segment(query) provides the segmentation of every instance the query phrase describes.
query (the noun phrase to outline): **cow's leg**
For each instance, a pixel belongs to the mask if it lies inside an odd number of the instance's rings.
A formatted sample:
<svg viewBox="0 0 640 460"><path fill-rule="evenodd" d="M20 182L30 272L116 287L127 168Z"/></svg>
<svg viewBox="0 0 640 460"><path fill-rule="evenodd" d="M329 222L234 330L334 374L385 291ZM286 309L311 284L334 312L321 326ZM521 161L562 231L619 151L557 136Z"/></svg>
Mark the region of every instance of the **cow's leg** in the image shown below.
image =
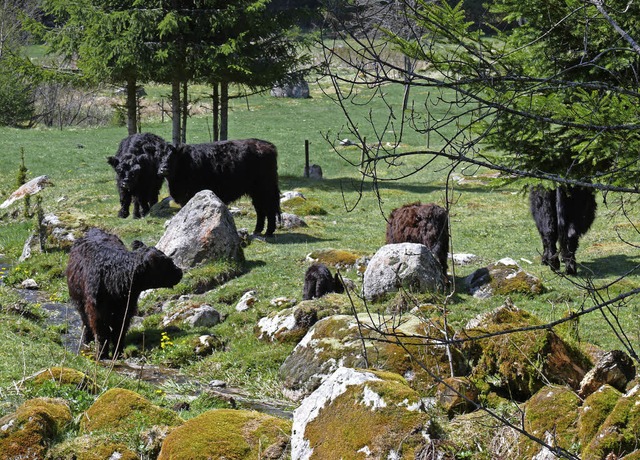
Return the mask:
<svg viewBox="0 0 640 460"><path fill-rule="evenodd" d="M556 194L555 190L545 190L541 188L534 188L530 194L530 209L543 244L542 264L550 266L553 270L559 270L560 266L556 244L558 240L558 226L556 204Z"/></svg>
<svg viewBox="0 0 640 460"><path fill-rule="evenodd" d="M120 196L120 202L121 208L118 214L118 217L125 218L129 216L129 208L131 204L132 197L130 192L126 190L119 190Z"/></svg>
<svg viewBox="0 0 640 460"><path fill-rule="evenodd" d="M133 217L136 219L141 218L141 203L139 198L134 196L133 200L134 208L133 213Z"/></svg>
<svg viewBox="0 0 640 460"><path fill-rule="evenodd" d="M566 232L560 236L560 245L562 260L565 265L565 270L568 275L575 275L577 272L577 268L575 255L579 244L579 235L573 223L571 223L565 228Z"/></svg>

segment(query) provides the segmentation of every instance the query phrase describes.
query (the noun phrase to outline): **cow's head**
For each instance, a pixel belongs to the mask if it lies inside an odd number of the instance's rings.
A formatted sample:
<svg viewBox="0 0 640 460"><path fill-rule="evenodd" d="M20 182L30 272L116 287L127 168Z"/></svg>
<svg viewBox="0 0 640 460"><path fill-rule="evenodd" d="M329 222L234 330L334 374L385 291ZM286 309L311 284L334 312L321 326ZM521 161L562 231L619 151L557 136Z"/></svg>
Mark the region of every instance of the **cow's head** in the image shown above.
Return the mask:
<svg viewBox="0 0 640 460"><path fill-rule="evenodd" d="M142 167L139 163L138 158L134 155L125 155L119 158L111 156L107 158L108 163L113 167L116 173L116 179L119 188L126 190L132 190L138 185L142 171Z"/></svg>
<svg viewBox="0 0 640 460"><path fill-rule="evenodd" d="M174 147L173 145L167 144L160 158L158 166L158 175L162 177L170 178L174 177L177 172L179 157L183 155L183 146Z"/></svg>

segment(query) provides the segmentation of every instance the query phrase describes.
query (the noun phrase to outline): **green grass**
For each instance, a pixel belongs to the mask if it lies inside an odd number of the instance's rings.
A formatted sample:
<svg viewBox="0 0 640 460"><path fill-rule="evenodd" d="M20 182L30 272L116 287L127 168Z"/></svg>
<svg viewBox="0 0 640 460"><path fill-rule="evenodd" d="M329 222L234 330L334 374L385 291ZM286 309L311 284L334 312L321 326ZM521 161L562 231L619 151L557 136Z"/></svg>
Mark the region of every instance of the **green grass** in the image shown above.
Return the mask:
<svg viewBox="0 0 640 460"><path fill-rule="evenodd" d="M291 345L260 343L251 332L259 317L271 311L270 299L282 296L300 299L307 254L318 249L334 248L372 254L385 242L385 216L395 207L414 201L444 203L448 165L441 160L404 180L380 184L380 202L368 180L361 185L359 171L334 152L322 135L344 138L342 114L336 104L315 88L308 100L275 99L262 95L232 101L229 138L259 137L276 143L279 153L280 189L299 190L327 213L310 218L308 228L277 232L273 242L255 241L245 249L247 273L199 297L228 316L226 321L212 330L227 342L226 351L184 367L181 371L203 381L223 379L257 393L278 395L277 368L291 350ZM22 148L30 178L47 173L55 184L41 193L45 211L69 215L85 224L99 226L116 233L128 243L136 237L152 245L162 236L164 219L149 217L142 220L116 218L119 207L113 172L106 162L106 157L113 154L127 131L123 128L49 130L45 129L23 130L0 128L3 148L0 152L0 199L6 198L14 189ZM475 315L501 305L504 298L474 299L464 292L463 278L475 270L506 256L519 260L525 269L542 278L548 291L537 298L513 297L515 304L551 321L583 306L583 290L539 264L541 244L529 212L527 199L516 186L496 188L474 182L453 188L451 217L453 251L475 253L480 259L471 266L455 268L455 283L458 293L449 307L451 323L458 328ZM620 241L613 228L620 228L631 242L639 240L634 228L600 201L599 213L593 228L581 241L578 258L597 285L610 283L640 262L638 251ZM54 341L32 342L30 333L1 332L10 346L0 369L0 389L9 387L27 372L81 358L67 358ZM65 253L35 257L19 266L30 271L53 298L68 299L64 277L59 274L66 264ZM0 252L10 263L16 263L33 223L18 216L0 218ZM608 349L621 347L600 313L581 318L581 339ZM618 311L627 333L637 343L640 332L638 301L632 300ZM209 141L210 117L190 118L186 137L192 143ZM319 182L302 178L305 139L311 142L311 162L322 165L325 179ZM246 290L256 290L259 301L253 310L238 314L233 307ZM244 198L235 203L247 211L236 219L236 226L253 229L255 215L248 199ZM375 99L360 112L363 134L367 134L366 116L369 109L380 119L385 114L383 105ZM170 124L154 121L143 121L143 129L171 139ZM639 276L636 272L609 289L609 296L638 285ZM400 168L410 172L426 160L419 157L407 158ZM403 144L408 148L422 145L426 141L418 134L409 134ZM359 159L359 151L352 147L337 147L347 158ZM397 169L380 169L380 177L393 177ZM0 291L0 306L14 301ZM402 92L389 87L388 94L399 100ZM152 87L148 92L158 97L164 89ZM638 223L640 218L635 210L630 221ZM357 281L355 273L344 274ZM616 201L610 194L609 204Z"/></svg>

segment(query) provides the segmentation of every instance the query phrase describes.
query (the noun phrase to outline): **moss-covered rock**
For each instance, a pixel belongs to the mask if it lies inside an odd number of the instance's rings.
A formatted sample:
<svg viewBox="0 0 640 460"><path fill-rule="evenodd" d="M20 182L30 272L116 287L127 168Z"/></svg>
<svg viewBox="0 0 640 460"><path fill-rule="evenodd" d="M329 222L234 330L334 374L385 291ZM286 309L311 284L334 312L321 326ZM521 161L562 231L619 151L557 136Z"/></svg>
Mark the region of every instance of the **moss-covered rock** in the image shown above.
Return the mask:
<svg viewBox="0 0 640 460"><path fill-rule="evenodd" d="M47 454L47 460L66 460L70 459L77 460L103 460L107 459L130 460L139 460L141 457L131 450L125 445L119 442L113 441L104 436L97 436L86 435L68 440L53 447Z"/></svg>
<svg viewBox="0 0 640 460"><path fill-rule="evenodd" d="M581 401L575 392L565 387L555 386L545 386L538 391L526 404L524 420L524 428L527 432L553 446L562 448L570 452L577 445L578 437L578 411ZM543 450L540 445L527 437L521 435L519 450L522 458L533 458Z"/></svg>
<svg viewBox="0 0 640 460"><path fill-rule="evenodd" d="M632 453L638 449L638 439L640 439L640 385L637 385L618 399L615 405L591 441L583 450L583 459L588 460L605 458L608 454L613 453L619 458Z"/></svg>
<svg viewBox="0 0 640 460"><path fill-rule="evenodd" d="M156 406L140 395L132 391L120 388L115 388L109 390L99 397L91 407L82 416L80 427L83 433L101 432L120 433L127 433L156 425L176 426L182 423L182 419L173 411Z"/></svg>
<svg viewBox="0 0 640 460"><path fill-rule="evenodd" d="M526 272L519 267L516 262L511 259L502 259L494 264L490 264L485 268L480 269L468 276L465 281L470 292L474 297L485 298L495 295L508 295L517 293L521 294L536 295L543 293L545 289L540 279L531 274Z"/></svg>
<svg viewBox="0 0 640 460"><path fill-rule="evenodd" d="M578 424L579 436L580 442L582 446L587 446L596 434L601 426L613 409L621 396L620 392L614 388L608 385L604 385L597 391L589 395L584 401L580 409L580 416Z"/></svg>
<svg viewBox="0 0 640 460"><path fill-rule="evenodd" d="M316 250L308 254L307 259L311 261L320 263L340 269L351 269L353 268L360 272L364 272L365 268L361 263L366 255L365 253L348 250L328 248Z"/></svg>
<svg viewBox="0 0 640 460"><path fill-rule="evenodd" d="M283 454L288 447L291 428L291 422L265 414L252 411L225 409L208 411L186 422L181 426L173 430L164 441L157 460L203 460L212 458L233 460L274 459L284 458Z"/></svg>
<svg viewBox="0 0 640 460"><path fill-rule="evenodd" d="M323 208L321 206L319 201L313 198L308 199L300 196L298 196L287 200L282 203L283 210L297 215L306 216L314 215L315 216L326 215L327 211Z"/></svg>
<svg viewBox="0 0 640 460"><path fill-rule="evenodd" d="M402 377L396 374L365 370L357 370L341 367L295 410L292 439L292 458L299 460L315 459L366 458L386 459L391 458L418 458L433 434L431 418L424 410L420 395L410 388ZM434 454L432 458L442 458Z"/></svg>
<svg viewBox="0 0 640 460"><path fill-rule="evenodd" d="M71 368L59 367L52 367L36 374L30 381L36 387L43 385L46 382L54 381L59 385L68 385L80 390L95 394L99 391L98 387L92 379L82 372Z"/></svg>
<svg viewBox="0 0 640 460"><path fill-rule="evenodd" d="M254 331L257 337L263 340L291 343L298 343L309 330L319 319L338 314L348 314L351 307L346 297L338 294L331 293L317 299L302 301L293 307L271 313L260 319Z"/></svg>
<svg viewBox="0 0 640 460"><path fill-rule="evenodd" d="M13 413L0 419L0 458L7 459L38 459L43 458L47 447L54 438L59 435L72 420L71 412L65 401L58 399L37 398L27 401Z"/></svg>
<svg viewBox="0 0 640 460"><path fill-rule="evenodd" d="M566 384L575 389L579 387L581 381L591 364L581 351L563 340L551 330L544 328L533 329L543 323L539 319L507 302L506 304L491 312L469 322L459 334L462 339L473 339L463 342L462 351L469 360L473 368L471 376L474 381L484 383L487 387L484 392L494 391L500 395L524 401L549 382L556 384ZM512 330L528 327L532 329L520 332L507 332Z"/></svg>
<svg viewBox="0 0 640 460"><path fill-rule="evenodd" d="M439 340L445 337L443 324L439 318L424 320L412 315L405 316L401 319L381 316L374 319L368 314L360 314L357 321L353 316L343 315L330 316L319 321L314 325L296 347L280 368L280 375L288 395L294 399L300 399L310 394L321 384L323 379L332 374L340 366L359 368L370 367L391 371L404 376L415 390L426 394L432 392L435 381L431 373L442 376L451 375L446 347L440 345ZM455 375L464 375L467 370L463 357L456 348L450 347ZM404 347L396 343L396 337L403 343ZM452 337L454 332L449 330L447 336ZM430 372L424 371L423 364Z"/></svg>
<svg viewBox="0 0 640 460"><path fill-rule="evenodd" d="M438 402L447 413L450 416L472 411L476 409L476 404L478 401L478 390L472 381L465 377L448 377L437 386L436 395Z"/></svg>

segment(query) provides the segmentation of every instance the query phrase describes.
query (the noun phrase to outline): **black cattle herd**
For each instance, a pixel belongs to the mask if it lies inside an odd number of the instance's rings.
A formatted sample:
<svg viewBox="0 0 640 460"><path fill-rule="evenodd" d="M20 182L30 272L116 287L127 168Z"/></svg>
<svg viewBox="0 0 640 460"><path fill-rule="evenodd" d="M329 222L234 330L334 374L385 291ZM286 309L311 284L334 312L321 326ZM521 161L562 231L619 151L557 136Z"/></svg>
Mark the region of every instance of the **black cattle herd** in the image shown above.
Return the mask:
<svg viewBox="0 0 640 460"><path fill-rule="evenodd" d="M277 149L271 142L255 139L224 141L201 144L173 146L155 134L143 133L129 136L121 141L116 155L106 158L115 171L120 201L119 217L126 218L133 202L133 218L144 217L157 202L162 185L166 178L171 198L183 207L200 190L212 190L226 205L246 194L250 197L257 216L254 234L260 234L266 228L265 236L272 236L281 217L277 164ZM66 273L70 296L80 314L84 326L83 343L95 342L98 357L116 356L122 352L124 338L131 319L136 313L139 294L146 289L175 286L182 279L182 272L163 252L135 240L130 251L117 236L93 228L75 242L71 250ZM567 274L576 274L575 254L579 238L587 232L595 217L596 203L593 190L572 186L560 186L551 190L536 186L530 190L530 209L543 243L542 263L559 271L561 256ZM386 240L387 244L407 242L426 244L440 264L446 277L449 242L449 219L447 210L435 204L412 203L393 210L387 223ZM319 298L329 292L344 292L344 287L338 275L333 275L324 264L313 263L304 276L303 299Z"/></svg>

